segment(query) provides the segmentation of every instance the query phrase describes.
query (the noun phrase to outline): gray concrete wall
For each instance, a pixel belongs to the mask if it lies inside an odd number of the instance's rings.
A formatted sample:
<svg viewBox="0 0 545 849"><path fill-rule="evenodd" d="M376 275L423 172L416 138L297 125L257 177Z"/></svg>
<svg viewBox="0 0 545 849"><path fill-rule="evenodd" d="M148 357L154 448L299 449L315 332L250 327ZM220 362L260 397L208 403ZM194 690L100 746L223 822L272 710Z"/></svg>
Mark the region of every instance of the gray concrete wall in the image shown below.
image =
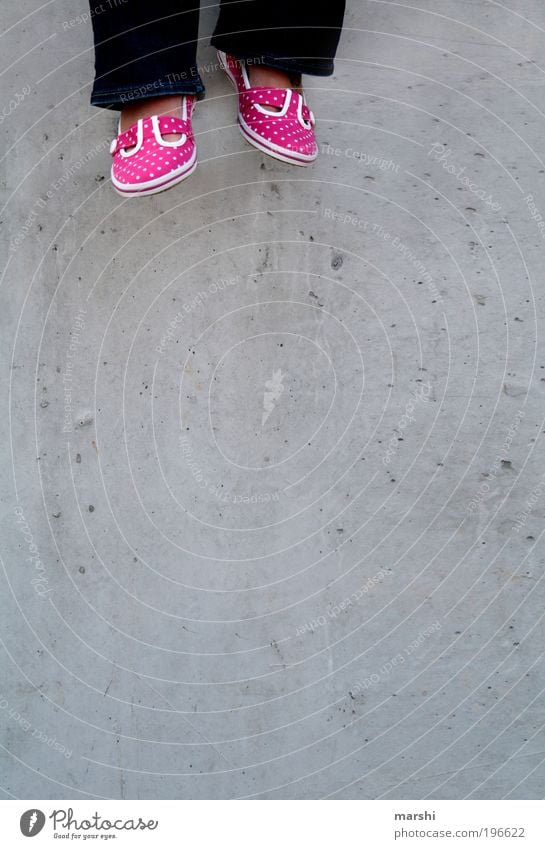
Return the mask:
<svg viewBox="0 0 545 849"><path fill-rule="evenodd" d="M545 775L543 573L545 356L543 330L545 16L541 0L397 3L351 2L334 78L306 80L323 155L309 170L291 169L249 148L236 129L233 94L207 45L214 9L203 15L202 61L208 93L195 117L201 167L191 179L167 193L136 202L123 201L110 188L108 144L115 130L115 115L88 106L92 63L90 26L73 20L88 9L83 0L39 4L24 0L2 8L2 222L0 575L1 589L0 785L3 798L543 798Z"/></svg>

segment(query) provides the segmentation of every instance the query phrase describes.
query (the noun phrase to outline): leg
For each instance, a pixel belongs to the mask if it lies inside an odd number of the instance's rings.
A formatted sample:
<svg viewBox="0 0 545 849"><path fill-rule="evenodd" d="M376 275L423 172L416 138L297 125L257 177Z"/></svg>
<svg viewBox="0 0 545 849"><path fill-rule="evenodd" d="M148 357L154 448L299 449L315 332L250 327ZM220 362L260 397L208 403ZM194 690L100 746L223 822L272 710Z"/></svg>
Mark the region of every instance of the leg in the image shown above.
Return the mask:
<svg viewBox="0 0 545 849"><path fill-rule="evenodd" d="M314 161L318 152L314 131L315 119L306 102L301 86L301 75L305 73L322 76L331 75L344 17L345 0L235 0L220 0L220 17L211 43L218 48L221 61L238 94L238 121L240 130L248 142L261 151L279 160L298 165L307 165Z"/></svg>
<svg viewBox="0 0 545 849"><path fill-rule="evenodd" d="M345 8L345 0L246 0L222 0L218 23L211 43L222 51L241 59L249 59L255 62L253 85L274 85L274 82L255 82L255 72L264 66L283 72L293 81L298 79L302 73L323 76L333 74L333 63L341 33Z"/></svg>
<svg viewBox="0 0 545 849"><path fill-rule="evenodd" d="M119 134L112 144L112 182L117 192L125 197L138 197L162 191L178 183L194 172L197 162L197 155L191 120L196 95L204 90L196 65L196 49L198 33L199 0L105 0L93 9L94 0L90 0L95 43L95 64L96 74L91 99L91 104L120 110Z"/></svg>
<svg viewBox="0 0 545 849"><path fill-rule="evenodd" d="M199 15L199 0L177 0L176 4L168 0L106 0L97 7L95 0L90 1L95 47L95 78L91 98L92 105L119 109L132 106L135 102L184 94L197 94L204 90L196 65L196 51Z"/></svg>

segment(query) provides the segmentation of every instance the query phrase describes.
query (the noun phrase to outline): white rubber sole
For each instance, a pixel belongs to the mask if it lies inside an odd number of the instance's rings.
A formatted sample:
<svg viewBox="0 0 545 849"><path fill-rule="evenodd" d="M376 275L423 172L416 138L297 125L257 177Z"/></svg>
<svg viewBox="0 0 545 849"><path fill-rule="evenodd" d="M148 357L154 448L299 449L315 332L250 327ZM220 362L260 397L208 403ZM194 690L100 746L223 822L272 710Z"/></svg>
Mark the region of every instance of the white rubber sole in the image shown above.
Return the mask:
<svg viewBox="0 0 545 849"><path fill-rule="evenodd" d="M148 188L132 187L130 189L124 188L119 184L115 184L113 176L111 176L112 186L118 195L128 198L141 197L156 194L167 190L178 184L190 176L196 170L198 163L196 156L190 167L178 174L154 186L149 186Z"/></svg>
<svg viewBox="0 0 545 849"><path fill-rule="evenodd" d="M260 151L280 161L290 164L304 167L309 165L317 159L318 152L312 156L305 156L302 154L289 154L285 148L280 149L276 149L265 142L258 136L254 132L245 122L237 106L239 130L247 142ZM227 62L226 55L218 50L218 55L221 65L237 94L238 94L238 89L236 81L229 68Z"/></svg>
<svg viewBox="0 0 545 849"><path fill-rule="evenodd" d="M291 164L305 167L309 165L317 159L317 153L313 156L302 159L295 155L291 156L282 150L276 150L257 138L251 135L252 131L245 123L239 112L238 121L239 129L246 141L262 152L278 160Z"/></svg>

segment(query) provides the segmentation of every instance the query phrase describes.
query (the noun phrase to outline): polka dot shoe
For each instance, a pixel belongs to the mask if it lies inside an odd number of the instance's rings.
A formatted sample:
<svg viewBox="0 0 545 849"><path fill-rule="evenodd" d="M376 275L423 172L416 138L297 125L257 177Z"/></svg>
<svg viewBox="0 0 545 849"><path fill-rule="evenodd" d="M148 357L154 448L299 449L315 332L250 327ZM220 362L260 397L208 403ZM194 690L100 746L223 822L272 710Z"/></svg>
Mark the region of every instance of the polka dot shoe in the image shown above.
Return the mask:
<svg viewBox="0 0 545 849"><path fill-rule="evenodd" d="M238 93L238 119L240 130L248 142L269 155L282 161L301 166L308 165L316 159L318 151L314 134L315 120L313 114L307 106L303 95L294 90L251 86L244 62L218 50L218 56L222 66Z"/></svg>
<svg viewBox="0 0 545 849"><path fill-rule="evenodd" d="M182 118L152 115L148 118L140 119L126 131L120 134L112 142L110 149L113 159L111 173L112 184L117 192L126 197L132 197L150 195L164 190L178 183L190 175L197 166L196 148L191 125L191 115L196 101L195 97L189 95L182 98ZM179 140L169 141L162 137L169 134L181 134Z"/></svg>

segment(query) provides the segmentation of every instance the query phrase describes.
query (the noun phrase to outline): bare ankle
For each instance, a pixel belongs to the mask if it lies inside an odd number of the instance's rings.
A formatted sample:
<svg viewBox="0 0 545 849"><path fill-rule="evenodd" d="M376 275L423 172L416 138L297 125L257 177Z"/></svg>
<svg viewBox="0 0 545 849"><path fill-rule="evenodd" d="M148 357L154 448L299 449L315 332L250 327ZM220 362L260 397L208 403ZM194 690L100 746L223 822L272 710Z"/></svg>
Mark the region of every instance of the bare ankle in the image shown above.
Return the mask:
<svg viewBox="0 0 545 849"><path fill-rule="evenodd" d="M169 95L160 97L145 99L132 102L124 107L121 112L120 121L120 131L124 132L141 118L145 118L155 115L181 118L182 100L181 95ZM165 139L173 141L180 139L180 134L173 133L164 136Z"/></svg>
<svg viewBox="0 0 545 849"><path fill-rule="evenodd" d="M301 75L297 74L291 74L285 71L262 65L249 65L248 68L249 79L252 86L257 87L265 86L273 88L290 88L301 91Z"/></svg>

